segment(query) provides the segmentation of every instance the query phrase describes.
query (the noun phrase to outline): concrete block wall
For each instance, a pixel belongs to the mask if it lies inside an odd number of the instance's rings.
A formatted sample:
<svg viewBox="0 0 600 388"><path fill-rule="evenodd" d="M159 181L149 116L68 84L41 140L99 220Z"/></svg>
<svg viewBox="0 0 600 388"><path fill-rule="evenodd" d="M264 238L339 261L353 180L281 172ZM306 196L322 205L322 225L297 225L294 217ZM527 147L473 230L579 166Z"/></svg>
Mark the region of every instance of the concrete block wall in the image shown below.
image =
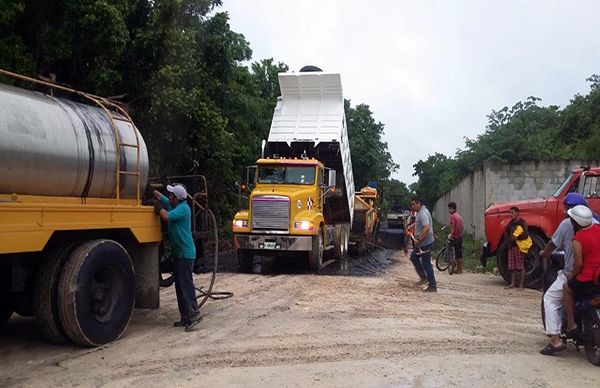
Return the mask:
<svg viewBox="0 0 600 388"><path fill-rule="evenodd" d="M493 203L523 200L551 196L569 174L576 168L587 163L593 166L600 166L600 162L566 161L535 161L515 163L508 163L489 160L484 163L483 168L469 175L447 193L437 200L434 209L434 217L439 223L448 224L447 203L456 201L459 214L463 217L465 225L465 232L471 234L480 239L485 239L484 220L484 211Z"/></svg>
<svg viewBox="0 0 600 388"><path fill-rule="evenodd" d="M486 161L483 166L486 171L486 177L490 183L487 197L490 203L513 201L535 198L544 197L552 195L572 170L583 163L576 161L541 161L523 162L516 164L509 164L496 161Z"/></svg>
<svg viewBox="0 0 600 388"><path fill-rule="evenodd" d="M447 225L449 224L449 217L447 204L454 201L457 205L457 211L463 217L465 230L466 233L473 234L479 238L484 237L478 233L483 229L483 212L487 206L485 202L486 194L486 182L484 170L478 170L466 177L457 185L442 197L436 201L434 208L434 218L441 223Z"/></svg>

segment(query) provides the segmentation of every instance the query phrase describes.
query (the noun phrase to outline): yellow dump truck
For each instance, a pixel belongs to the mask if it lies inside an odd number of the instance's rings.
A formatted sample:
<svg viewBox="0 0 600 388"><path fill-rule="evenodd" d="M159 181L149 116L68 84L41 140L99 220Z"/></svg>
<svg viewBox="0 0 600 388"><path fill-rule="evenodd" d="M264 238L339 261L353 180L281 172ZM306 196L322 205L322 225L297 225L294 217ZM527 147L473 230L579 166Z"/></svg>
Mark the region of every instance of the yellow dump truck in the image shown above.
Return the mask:
<svg viewBox="0 0 600 388"><path fill-rule="evenodd" d="M379 213L379 201L376 189L368 186L363 188L355 194L354 209L354 220L350 237L350 241L356 244L359 254L363 254L368 250L370 245L374 243L377 228Z"/></svg>
<svg viewBox="0 0 600 388"><path fill-rule="evenodd" d="M150 206L142 206L140 196L148 177L148 156L144 141L126 112L108 100L48 84L42 86L74 94L86 104L0 84L0 325L4 325L14 312L23 316L36 316L41 330L53 342L71 341L82 346L96 346L118 339L125 331L135 308L159 308L158 246L161 240L160 221ZM24 78L2 71L3 75Z"/></svg>
<svg viewBox="0 0 600 388"><path fill-rule="evenodd" d="M233 220L234 243L242 271L250 271L254 254L307 257L311 269L320 269L324 264L324 253L331 252L334 259L346 257L354 211L354 184L340 78L340 74L326 73L319 71L292 73L279 73L279 79L281 94L276 105L266 147L268 157L262 157L247 176L252 191L249 197L249 209L238 211Z"/></svg>

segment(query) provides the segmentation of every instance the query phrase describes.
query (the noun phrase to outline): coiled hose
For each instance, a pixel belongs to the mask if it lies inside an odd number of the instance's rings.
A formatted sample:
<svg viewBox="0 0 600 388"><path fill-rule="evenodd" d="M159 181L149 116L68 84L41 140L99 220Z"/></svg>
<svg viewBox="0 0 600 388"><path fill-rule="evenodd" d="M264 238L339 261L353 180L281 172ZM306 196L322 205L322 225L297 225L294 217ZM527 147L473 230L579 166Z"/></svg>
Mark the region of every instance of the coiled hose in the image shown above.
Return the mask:
<svg viewBox="0 0 600 388"><path fill-rule="evenodd" d="M213 300L220 300L229 298L233 296L233 292L214 292L212 291L215 281L218 268L218 258L219 248L218 239L217 224L216 219L213 213L210 209L206 209L210 217L213 226L215 246L214 251L214 257L213 270L209 286L207 291L204 291L201 286L200 288L196 287L196 289L199 293L195 296L199 299L198 306L199 309L206 303L209 298Z"/></svg>

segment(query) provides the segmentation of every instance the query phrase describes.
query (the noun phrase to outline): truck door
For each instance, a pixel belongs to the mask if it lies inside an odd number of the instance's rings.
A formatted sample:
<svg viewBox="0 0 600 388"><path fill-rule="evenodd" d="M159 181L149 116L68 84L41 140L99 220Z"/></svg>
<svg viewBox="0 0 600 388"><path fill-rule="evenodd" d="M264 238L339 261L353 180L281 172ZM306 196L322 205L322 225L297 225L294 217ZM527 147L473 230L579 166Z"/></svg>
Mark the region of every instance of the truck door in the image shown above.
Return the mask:
<svg viewBox="0 0 600 388"><path fill-rule="evenodd" d="M590 171L585 173L582 192L581 193L585 198L587 202L589 207L596 213L600 213L600 177L598 173Z"/></svg>

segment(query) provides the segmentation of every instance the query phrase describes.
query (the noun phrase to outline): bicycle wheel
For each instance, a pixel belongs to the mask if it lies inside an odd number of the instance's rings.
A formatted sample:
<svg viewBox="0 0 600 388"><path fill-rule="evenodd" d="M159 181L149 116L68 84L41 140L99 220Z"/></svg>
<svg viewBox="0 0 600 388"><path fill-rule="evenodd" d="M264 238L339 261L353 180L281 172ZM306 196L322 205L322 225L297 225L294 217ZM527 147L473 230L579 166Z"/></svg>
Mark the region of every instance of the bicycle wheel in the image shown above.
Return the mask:
<svg viewBox="0 0 600 388"><path fill-rule="evenodd" d="M448 272L451 276L456 270L457 263L456 261L454 247L450 245L446 251L446 261L448 265Z"/></svg>
<svg viewBox="0 0 600 388"><path fill-rule="evenodd" d="M455 260L451 260L448 266L448 271L449 275L451 275L455 272L456 268L456 262Z"/></svg>
<svg viewBox="0 0 600 388"><path fill-rule="evenodd" d="M443 247L438 253L435 258L435 262L436 268L440 271L444 271L448 268L448 264L446 260L446 247Z"/></svg>

